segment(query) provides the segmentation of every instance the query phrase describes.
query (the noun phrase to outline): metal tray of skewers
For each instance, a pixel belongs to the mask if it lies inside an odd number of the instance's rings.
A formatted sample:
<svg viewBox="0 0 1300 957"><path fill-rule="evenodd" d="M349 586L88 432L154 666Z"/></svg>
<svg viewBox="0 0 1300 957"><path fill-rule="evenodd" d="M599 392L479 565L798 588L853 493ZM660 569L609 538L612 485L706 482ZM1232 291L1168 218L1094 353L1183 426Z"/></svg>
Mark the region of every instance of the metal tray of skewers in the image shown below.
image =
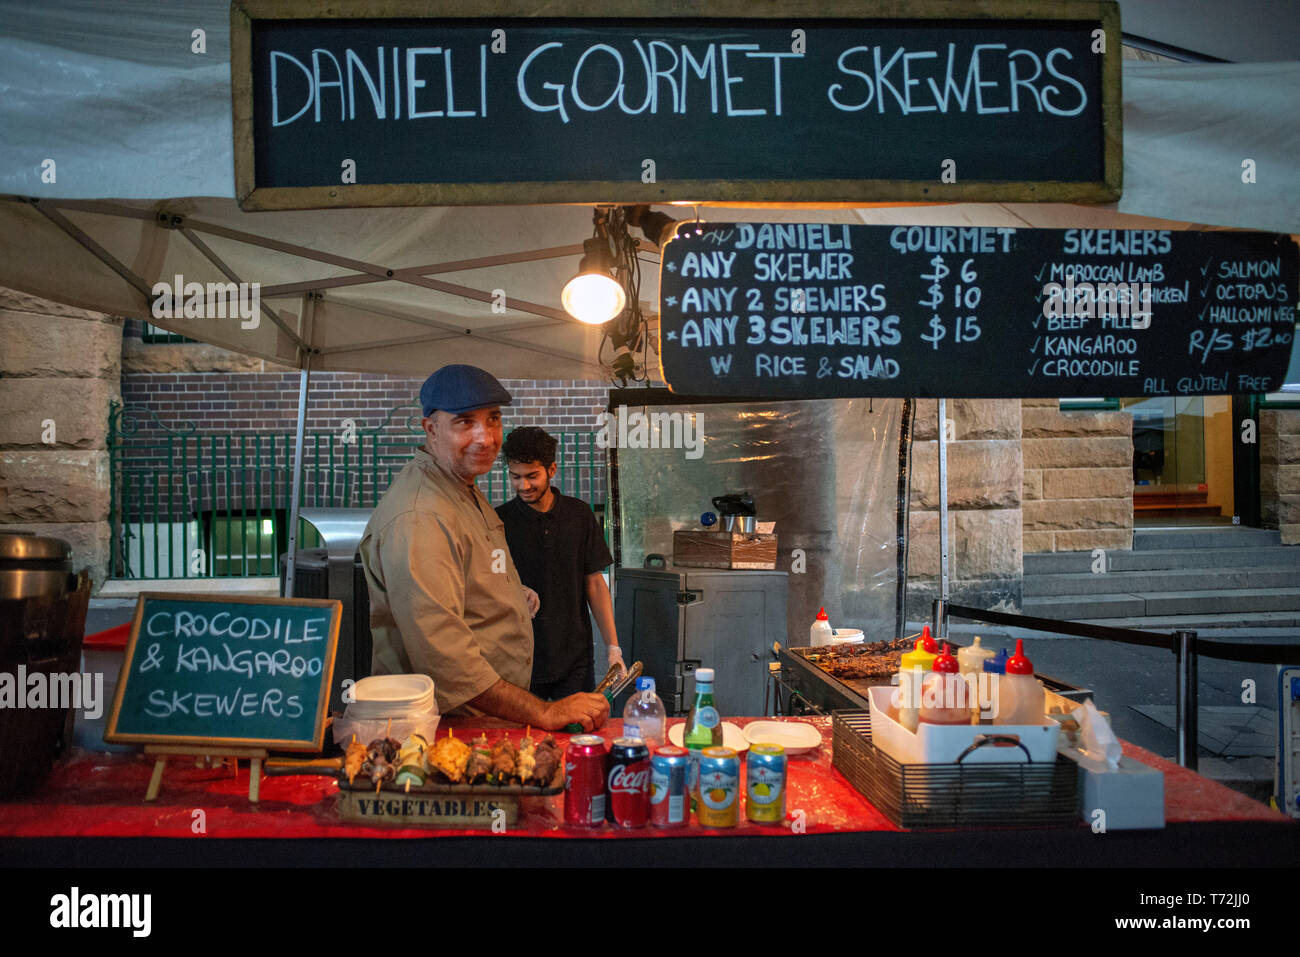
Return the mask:
<svg viewBox="0 0 1300 957"><path fill-rule="evenodd" d="M403 742L384 736L363 745L354 737L341 758L309 761L268 761L264 767L267 775L320 774L337 778L340 790L465 797L549 796L563 793L563 749L549 733L538 742L528 730L518 746L506 734L491 742L485 733L468 742L458 738L450 728L432 744L419 734L412 734Z"/></svg>

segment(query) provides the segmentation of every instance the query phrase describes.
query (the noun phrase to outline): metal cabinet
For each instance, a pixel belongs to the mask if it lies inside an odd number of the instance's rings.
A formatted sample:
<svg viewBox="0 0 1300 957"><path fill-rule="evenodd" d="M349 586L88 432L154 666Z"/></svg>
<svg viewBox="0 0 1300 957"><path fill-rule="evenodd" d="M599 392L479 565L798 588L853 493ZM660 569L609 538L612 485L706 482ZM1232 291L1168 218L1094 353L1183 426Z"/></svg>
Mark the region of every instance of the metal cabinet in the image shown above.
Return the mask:
<svg viewBox="0 0 1300 957"><path fill-rule="evenodd" d="M693 675L697 666L715 668L715 703L724 716L762 715L772 645L776 640L785 643L788 573L783 571L719 570L668 566L663 569L615 569L615 622L627 662L642 661L646 675L655 678L657 691L670 715L688 711L694 691Z"/></svg>

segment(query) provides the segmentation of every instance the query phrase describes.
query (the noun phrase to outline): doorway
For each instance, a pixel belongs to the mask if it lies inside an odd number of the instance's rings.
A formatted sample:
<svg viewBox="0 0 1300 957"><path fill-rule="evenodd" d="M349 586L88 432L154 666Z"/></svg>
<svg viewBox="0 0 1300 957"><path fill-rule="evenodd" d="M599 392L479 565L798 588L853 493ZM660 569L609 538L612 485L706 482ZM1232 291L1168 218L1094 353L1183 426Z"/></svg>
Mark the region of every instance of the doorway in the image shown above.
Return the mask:
<svg viewBox="0 0 1300 957"><path fill-rule="evenodd" d="M1205 526L1247 524L1243 517L1243 491L1248 497L1250 490L1243 489L1234 465L1233 400L1227 396L1152 397L1120 399L1120 407L1133 415L1134 524L1135 528Z"/></svg>

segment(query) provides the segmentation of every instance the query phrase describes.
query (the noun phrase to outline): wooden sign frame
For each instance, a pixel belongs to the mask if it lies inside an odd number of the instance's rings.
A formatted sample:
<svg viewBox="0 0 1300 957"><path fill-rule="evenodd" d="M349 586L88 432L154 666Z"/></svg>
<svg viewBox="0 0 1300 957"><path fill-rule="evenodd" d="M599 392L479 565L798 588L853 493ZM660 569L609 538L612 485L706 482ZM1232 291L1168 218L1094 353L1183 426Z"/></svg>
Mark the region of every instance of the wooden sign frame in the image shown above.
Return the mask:
<svg viewBox="0 0 1300 957"><path fill-rule="evenodd" d="M425 0L419 3L385 0L234 0L231 7L231 66L236 197L243 210L449 205L544 204L626 204L680 202L809 206L880 202L1059 202L1106 203L1118 200L1122 191L1121 31L1119 5L1115 0L753 0L713 0L706 7L691 0L532 0L522 3L499 0ZM413 18L448 20L492 18L580 18L606 24L617 18L766 20L798 18L808 20L1013 20L1028 22L1100 21L1106 50L1101 55L1102 178L1098 181L1035 180L1018 182L962 180L946 184L936 180L676 180L660 183L633 181L359 184L300 187L260 187L255 178L252 34L254 20L331 20Z"/></svg>
<svg viewBox="0 0 1300 957"><path fill-rule="evenodd" d="M320 752L324 744L335 658L342 615L342 603L334 599L296 599L190 593L140 592L112 704L107 717L105 740L111 743L166 745L169 753L219 752L223 749L263 748L287 751ZM146 602L151 599L165 601L187 601L241 605L271 605L283 607L312 607L329 610L330 619L313 728L313 740L309 742L302 739L241 738L213 736L118 733L117 727L120 711L130 679L131 667L138 644Z"/></svg>

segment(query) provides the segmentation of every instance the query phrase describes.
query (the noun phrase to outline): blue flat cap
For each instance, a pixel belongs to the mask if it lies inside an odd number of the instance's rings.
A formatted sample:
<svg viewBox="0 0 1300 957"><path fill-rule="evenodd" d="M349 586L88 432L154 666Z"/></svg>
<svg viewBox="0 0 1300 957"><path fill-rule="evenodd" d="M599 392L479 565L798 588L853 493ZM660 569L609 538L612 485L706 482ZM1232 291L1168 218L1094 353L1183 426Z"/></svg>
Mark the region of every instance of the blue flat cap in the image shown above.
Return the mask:
<svg viewBox="0 0 1300 957"><path fill-rule="evenodd" d="M481 368L464 364L451 364L443 367L432 374L421 387L420 398L424 415L429 417L435 409L457 414L491 406L509 405L512 401L512 396L495 377Z"/></svg>

